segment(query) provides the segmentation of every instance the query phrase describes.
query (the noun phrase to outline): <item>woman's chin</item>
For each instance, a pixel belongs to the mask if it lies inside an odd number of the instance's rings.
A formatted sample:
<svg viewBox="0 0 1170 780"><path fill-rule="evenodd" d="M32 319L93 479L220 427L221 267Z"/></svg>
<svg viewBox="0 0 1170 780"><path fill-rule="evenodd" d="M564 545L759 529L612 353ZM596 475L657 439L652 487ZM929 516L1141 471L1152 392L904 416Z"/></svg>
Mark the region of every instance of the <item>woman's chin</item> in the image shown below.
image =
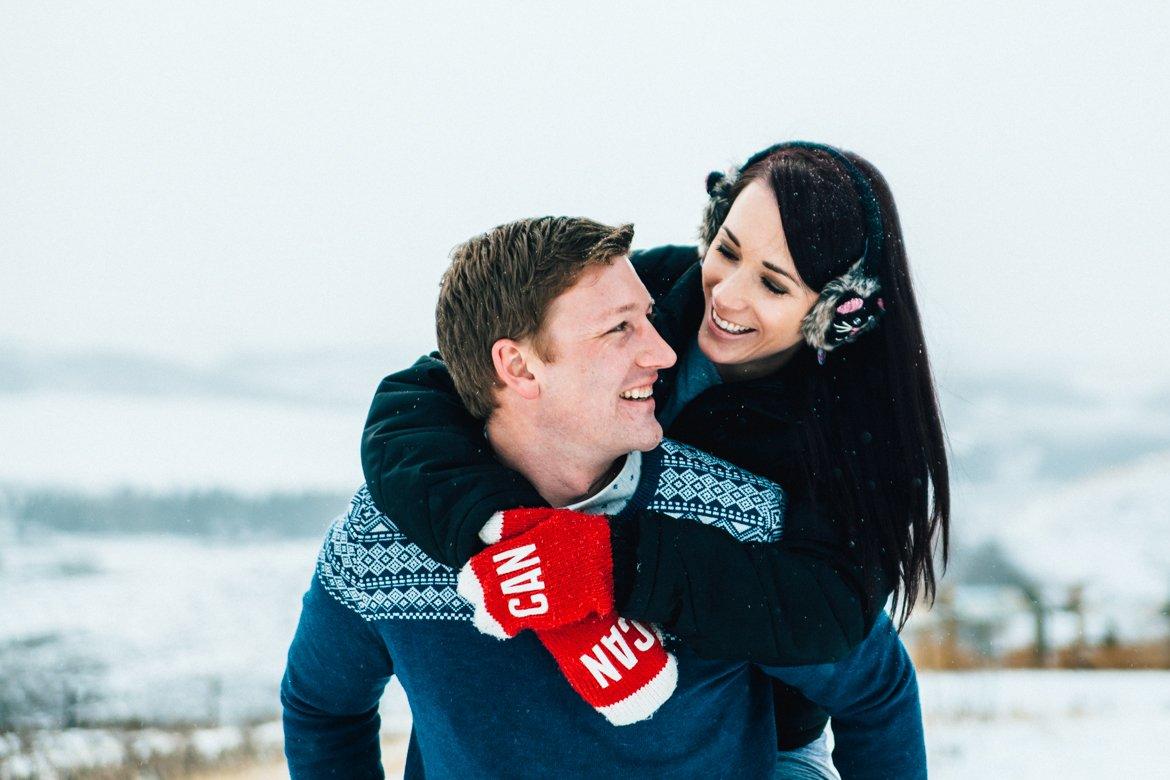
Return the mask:
<svg viewBox="0 0 1170 780"><path fill-rule="evenodd" d="M711 362L717 365L725 365L737 362L736 357L741 351L733 346L713 336L704 327L698 335L697 342L700 349Z"/></svg>

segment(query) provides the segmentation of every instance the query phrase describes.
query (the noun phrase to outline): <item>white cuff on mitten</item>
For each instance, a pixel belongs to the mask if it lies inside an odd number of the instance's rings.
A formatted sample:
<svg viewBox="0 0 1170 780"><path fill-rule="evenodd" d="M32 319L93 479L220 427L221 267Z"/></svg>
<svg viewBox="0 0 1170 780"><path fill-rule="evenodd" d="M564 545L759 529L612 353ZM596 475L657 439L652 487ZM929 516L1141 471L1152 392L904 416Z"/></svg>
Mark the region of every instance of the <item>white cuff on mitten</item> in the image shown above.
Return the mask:
<svg viewBox="0 0 1170 780"><path fill-rule="evenodd" d="M478 535L481 541L489 545L501 542L504 522L504 515L503 511L496 511L489 519L481 529Z"/></svg>

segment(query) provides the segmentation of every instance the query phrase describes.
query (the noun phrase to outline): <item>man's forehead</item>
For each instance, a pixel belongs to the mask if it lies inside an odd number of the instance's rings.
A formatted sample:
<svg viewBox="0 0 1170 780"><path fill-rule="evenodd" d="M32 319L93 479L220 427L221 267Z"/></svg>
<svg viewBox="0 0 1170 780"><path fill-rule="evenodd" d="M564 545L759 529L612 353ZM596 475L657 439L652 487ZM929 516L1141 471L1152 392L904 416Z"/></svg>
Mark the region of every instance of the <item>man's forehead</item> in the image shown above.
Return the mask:
<svg viewBox="0 0 1170 780"><path fill-rule="evenodd" d="M643 310L653 302L626 256L620 256L610 264L588 268L580 277L577 282L553 301L549 314L586 326L607 321L613 318Z"/></svg>

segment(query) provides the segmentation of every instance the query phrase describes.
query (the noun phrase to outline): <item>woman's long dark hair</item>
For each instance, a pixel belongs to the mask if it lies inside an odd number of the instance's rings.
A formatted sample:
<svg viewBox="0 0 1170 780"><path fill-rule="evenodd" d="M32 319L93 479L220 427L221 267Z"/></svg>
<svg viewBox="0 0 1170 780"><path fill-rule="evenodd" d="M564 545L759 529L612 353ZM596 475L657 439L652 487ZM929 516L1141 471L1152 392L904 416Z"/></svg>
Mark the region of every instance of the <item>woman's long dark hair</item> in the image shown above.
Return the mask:
<svg viewBox="0 0 1170 780"><path fill-rule="evenodd" d="M878 271L886 311L877 329L827 354L824 365L818 365L813 349L800 350L790 375L799 377L800 425L808 456L803 465L811 493L858 541L865 560L893 578L893 608L901 627L920 597L932 603L936 592L935 545L940 542L943 570L948 556L950 501L945 437L896 208L889 187L875 167L856 154L843 153L865 175L879 205L884 238ZM784 233L798 272L806 284L816 291L849 268L865 250L868 227L861 192L843 162L822 148L782 145L746 165L731 193L732 200L752 181L768 182L777 199ZM866 585L884 593L879 581Z"/></svg>

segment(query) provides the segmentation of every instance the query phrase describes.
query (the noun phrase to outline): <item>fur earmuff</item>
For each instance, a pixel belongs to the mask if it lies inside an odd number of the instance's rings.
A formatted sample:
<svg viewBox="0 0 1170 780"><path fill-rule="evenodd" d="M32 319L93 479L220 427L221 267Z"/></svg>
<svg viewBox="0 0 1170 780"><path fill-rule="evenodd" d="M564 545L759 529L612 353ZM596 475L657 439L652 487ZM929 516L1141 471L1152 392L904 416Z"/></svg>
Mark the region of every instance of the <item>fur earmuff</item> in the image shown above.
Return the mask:
<svg viewBox="0 0 1170 780"><path fill-rule="evenodd" d="M844 344L852 343L860 336L876 327L885 309L884 300L879 296L881 289L878 279L865 273L865 253L845 274L829 281L822 290L817 301L802 322L801 331L807 343L818 350L829 352Z"/></svg>
<svg viewBox="0 0 1170 780"><path fill-rule="evenodd" d="M723 223L730 209L732 188L738 180L739 170L733 167L726 172L713 171L709 173L706 182L706 187L709 198L704 210L699 230L699 259L705 256L711 244Z"/></svg>

